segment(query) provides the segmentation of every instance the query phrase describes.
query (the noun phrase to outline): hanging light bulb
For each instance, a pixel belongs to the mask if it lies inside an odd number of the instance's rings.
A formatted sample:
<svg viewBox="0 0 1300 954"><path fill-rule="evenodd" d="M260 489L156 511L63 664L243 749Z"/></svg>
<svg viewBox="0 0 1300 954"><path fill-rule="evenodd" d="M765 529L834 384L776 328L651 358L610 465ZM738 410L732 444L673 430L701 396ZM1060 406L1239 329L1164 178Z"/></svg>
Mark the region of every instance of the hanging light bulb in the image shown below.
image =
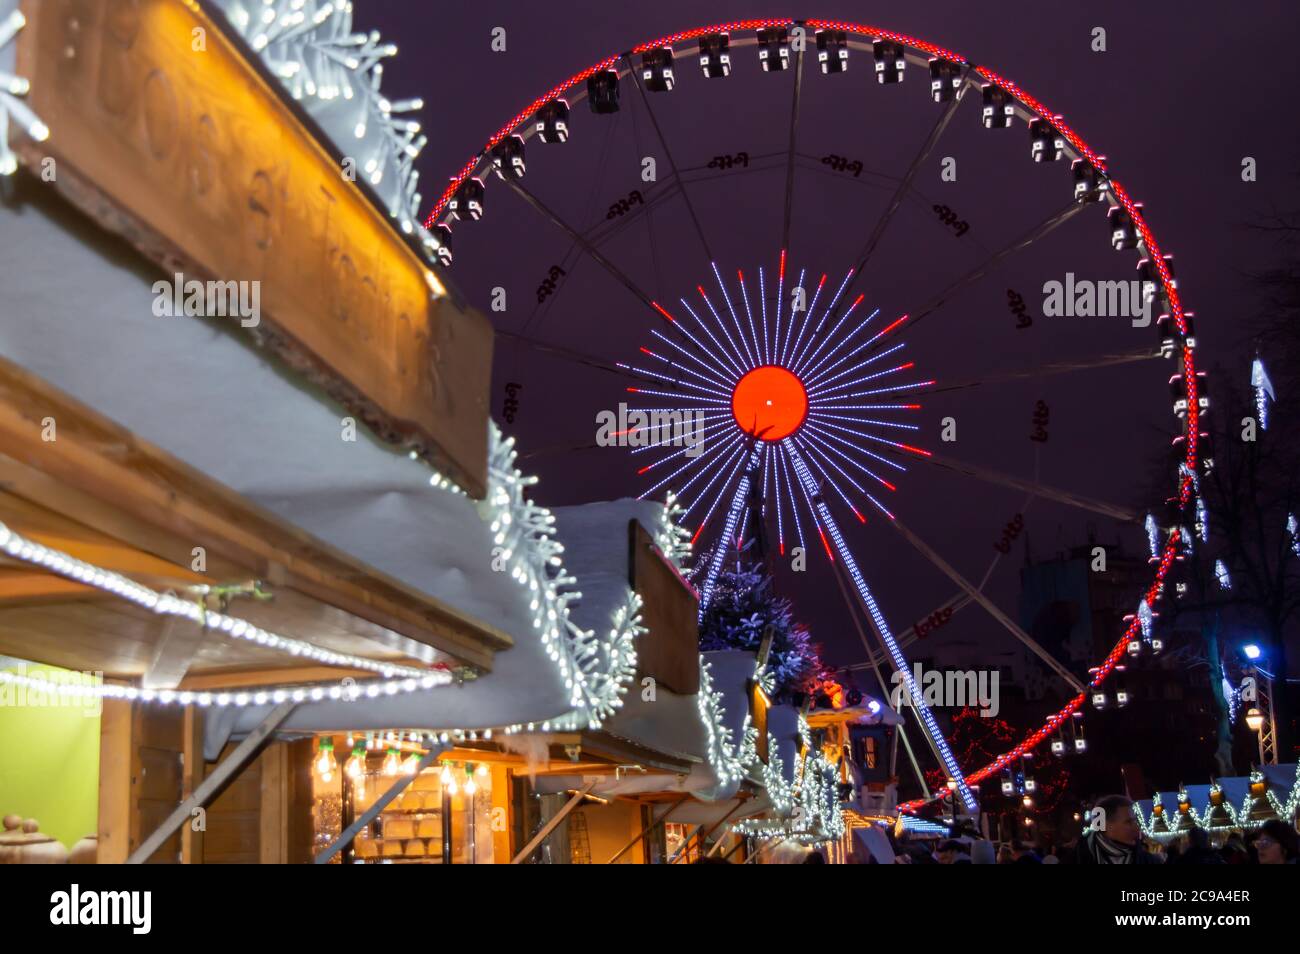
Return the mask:
<svg viewBox="0 0 1300 954"><path fill-rule="evenodd" d="M350 756L346 762L344 768L345 773L354 781L362 777L365 772L365 750L363 746L359 744L354 744Z"/></svg>
<svg viewBox="0 0 1300 954"><path fill-rule="evenodd" d="M403 774L412 776L416 775L420 758L419 753L412 751L402 763L401 770Z"/></svg>
<svg viewBox="0 0 1300 954"><path fill-rule="evenodd" d="M323 737L320 742L318 753L315 763L315 768L321 781L327 783L331 781L338 767L333 752L333 742L332 737Z"/></svg>
<svg viewBox="0 0 1300 954"><path fill-rule="evenodd" d="M452 784L453 778L449 764L444 763L440 776L441 784L445 786Z"/></svg>
<svg viewBox="0 0 1300 954"><path fill-rule="evenodd" d="M468 776L463 789L467 795L472 797L476 794L478 787L473 775L467 772Z"/></svg>
<svg viewBox="0 0 1300 954"><path fill-rule="evenodd" d="M398 750L394 747L389 747L382 764L382 773L386 776L396 776L399 771L399 755Z"/></svg>
<svg viewBox="0 0 1300 954"><path fill-rule="evenodd" d="M475 774L482 778L487 778L490 773L486 763L479 763L475 770Z"/></svg>

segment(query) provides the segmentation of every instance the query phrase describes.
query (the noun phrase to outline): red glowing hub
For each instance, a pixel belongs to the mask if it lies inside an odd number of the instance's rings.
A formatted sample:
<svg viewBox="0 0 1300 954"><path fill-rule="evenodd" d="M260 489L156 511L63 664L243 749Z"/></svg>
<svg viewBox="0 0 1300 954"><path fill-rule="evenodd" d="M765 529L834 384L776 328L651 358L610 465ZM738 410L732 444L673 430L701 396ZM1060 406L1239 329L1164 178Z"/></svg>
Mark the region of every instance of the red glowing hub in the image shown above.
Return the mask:
<svg viewBox="0 0 1300 954"><path fill-rule="evenodd" d="M740 379L733 392L731 403L733 415L741 429L767 442L779 441L795 432L802 424L808 413L808 397L805 387L798 377L786 368L774 365L764 365L751 370Z"/></svg>

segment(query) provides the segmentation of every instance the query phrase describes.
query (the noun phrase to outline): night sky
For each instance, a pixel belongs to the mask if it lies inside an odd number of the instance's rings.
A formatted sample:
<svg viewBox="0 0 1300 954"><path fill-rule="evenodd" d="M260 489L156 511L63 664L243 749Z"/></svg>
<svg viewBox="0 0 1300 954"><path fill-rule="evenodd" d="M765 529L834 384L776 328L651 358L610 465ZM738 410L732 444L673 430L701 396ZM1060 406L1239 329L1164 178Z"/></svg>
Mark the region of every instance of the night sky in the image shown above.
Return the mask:
<svg viewBox="0 0 1300 954"><path fill-rule="evenodd" d="M1245 383L1249 339L1241 323L1258 307L1247 276L1271 251L1246 225L1271 211L1300 206L1294 98L1300 67L1291 53L1298 32L1294 4L1091 3L1085 4L919 2L889 7L828 0L804 9L771 2L461 3L358 0L357 26L378 28L402 50L386 67L384 90L389 96L423 95L430 142L420 162L426 211L449 178L498 128L541 92L600 59L666 33L731 19L793 15L858 19L949 47L1012 79L1065 117L1140 202L1165 252L1173 252L1184 306L1196 314L1201 368L1222 364ZM1150 504L1148 472L1175 429L1166 384L1173 362L1150 361L925 397L914 442L953 457L1139 510ZM1032 164L1024 123L1002 131L981 128L977 96L967 95L857 287L885 321L914 309L937 290L1067 204L1071 191L1068 163ZM798 149L789 267L838 280L853 262L941 108L930 100L926 72L910 65L900 86L877 86L869 54L853 51L847 74L827 77L806 66ZM1155 346L1156 333L1121 318L1042 317L1043 283L1066 277L1132 280L1137 254L1111 250L1102 204L1078 215L900 336L919 374L945 383ZM653 313L494 177L488 183L485 218L457 226L451 283L501 329L615 361L634 361L656 323ZM780 247L792 74L764 74L752 46L736 50L730 79L704 80L693 54L677 59L677 89L649 100L678 167L700 167L719 154L777 155L768 169L716 177L686 187L723 274L775 267ZM597 411L616 408L628 381L524 346L499 342L491 397L500 422L506 382L521 384L514 433L545 504L561 505L637 494L649 486L625 448L591 449ZM1145 545L1139 528L1041 499L1024 508L1024 494L914 463L886 503L963 574L978 582L990 566L1003 524L1023 510L1031 554L1041 559L1095 535L1135 552ZM619 114L600 117L576 102L567 145L528 144L526 187L580 231L604 222L609 204L641 187L640 158L655 155L663 179L670 168L638 93L626 80ZM680 196L619 230L600 250L656 300L671 303L712 282L709 261ZM870 512L863 527L841 506L836 513L888 619L899 631L954 594L956 588ZM820 548L811 538L807 572L778 577L834 665L863 658ZM937 640L975 641L1005 651L1012 638L980 609L965 609ZM992 571L987 592L1014 617L1025 537ZM1030 442L1031 416L1038 399L1050 405L1049 442ZM815 161L828 153L862 161L862 176L835 173ZM568 273L541 308L534 292L552 264ZM945 204L971 226L961 238L937 220L932 204ZM1034 322L1024 330L1006 305L1008 288L1022 293ZM939 421L950 414L959 421L956 444L939 444ZM1243 183L1240 164L1247 155L1257 160L1258 182ZM491 289L506 288L508 311L490 313ZM957 182L940 182L940 160L956 158ZM1107 52L1092 52L1092 28L1105 27ZM506 53L491 51L492 29L506 28Z"/></svg>

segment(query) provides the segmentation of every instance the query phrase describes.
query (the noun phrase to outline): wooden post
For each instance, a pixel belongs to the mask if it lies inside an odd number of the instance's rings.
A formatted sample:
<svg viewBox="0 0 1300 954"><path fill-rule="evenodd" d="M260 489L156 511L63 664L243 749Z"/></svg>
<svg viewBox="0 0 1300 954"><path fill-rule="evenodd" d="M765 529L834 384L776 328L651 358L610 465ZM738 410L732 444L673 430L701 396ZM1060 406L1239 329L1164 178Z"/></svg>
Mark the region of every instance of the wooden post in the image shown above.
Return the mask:
<svg viewBox="0 0 1300 954"><path fill-rule="evenodd" d="M203 758L203 714L197 707L189 706L185 711L183 737L182 793L185 798L190 797L204 778L205 766ZM196 831L192 823L184 826L181 832L181 856L183 864L203 864L204 829Z"/></svg>

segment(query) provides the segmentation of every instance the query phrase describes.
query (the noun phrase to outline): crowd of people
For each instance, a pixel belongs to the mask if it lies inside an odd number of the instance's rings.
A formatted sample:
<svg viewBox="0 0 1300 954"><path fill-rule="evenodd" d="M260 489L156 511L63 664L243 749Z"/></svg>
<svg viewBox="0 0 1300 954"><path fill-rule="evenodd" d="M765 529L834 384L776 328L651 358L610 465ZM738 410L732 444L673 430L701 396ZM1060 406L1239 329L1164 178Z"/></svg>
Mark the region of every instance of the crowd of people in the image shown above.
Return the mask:
<svg viewBox="0 0 1300 954"><path fill-rule="evenodd" d="M1058 845L1041 845L1025 840L998 843L983 838L973 832L934 843L928 840L903 838L894 841L895 863L910 864L1256 864L1268 865L1296 864L1300 849L1300 839L1294 826L1279 820L1271 820L1245 835L1233 832L1217 847L1205 830L1197 828L1164 843L1144 837L1130 800L1117 794L1098 800L1093 807L1101 809L1105 824Z"/></svg>

